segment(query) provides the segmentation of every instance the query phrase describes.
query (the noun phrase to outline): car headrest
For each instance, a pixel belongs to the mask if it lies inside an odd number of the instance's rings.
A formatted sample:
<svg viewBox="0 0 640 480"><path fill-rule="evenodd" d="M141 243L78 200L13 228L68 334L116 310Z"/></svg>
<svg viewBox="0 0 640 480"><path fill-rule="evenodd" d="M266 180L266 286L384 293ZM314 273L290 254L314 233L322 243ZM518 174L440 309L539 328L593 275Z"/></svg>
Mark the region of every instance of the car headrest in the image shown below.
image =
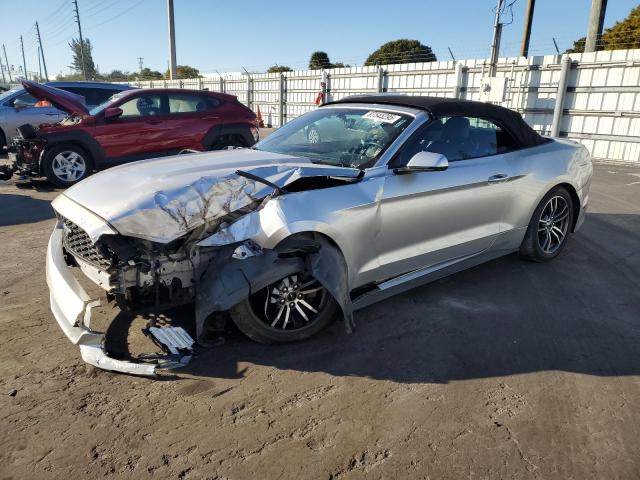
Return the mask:
<svg viewBox="0 0 640 480"><path fill-rule="evenodd" d="M469 137L470 124L469 120L465 117L450 117L444 125L442 132L442 140L453 141L464 140Z"/></svg>

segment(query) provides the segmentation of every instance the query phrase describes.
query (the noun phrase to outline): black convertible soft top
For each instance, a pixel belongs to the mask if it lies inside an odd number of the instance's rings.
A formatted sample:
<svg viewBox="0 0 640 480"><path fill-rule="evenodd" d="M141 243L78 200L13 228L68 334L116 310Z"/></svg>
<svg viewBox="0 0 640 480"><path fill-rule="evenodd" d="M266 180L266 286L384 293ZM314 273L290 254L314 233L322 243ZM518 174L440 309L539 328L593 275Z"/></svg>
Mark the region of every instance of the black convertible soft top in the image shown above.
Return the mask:
<svg viewBox="0 0 640 480"><path fill-rule="evenodd" d="M344 103L369 103L410 107L427 111L435 117L464 116L486 119L495 123L508 132L521 147L531 147L545 143L549 140L543 137L536 132L524 121L519 113L503 107L487 103L449 98L422 96L414 96L390 94L381 94L379 95L360 95L347 97L337 101L331 102L324 105Z"/></svg>

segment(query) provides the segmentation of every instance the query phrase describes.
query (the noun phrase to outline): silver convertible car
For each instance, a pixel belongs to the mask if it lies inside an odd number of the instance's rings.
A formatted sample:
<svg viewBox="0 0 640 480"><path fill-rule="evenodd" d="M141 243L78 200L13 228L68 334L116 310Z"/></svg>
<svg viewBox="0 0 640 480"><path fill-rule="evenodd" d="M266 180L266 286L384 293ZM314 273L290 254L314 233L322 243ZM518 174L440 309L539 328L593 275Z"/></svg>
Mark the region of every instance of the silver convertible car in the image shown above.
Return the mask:
<svg viewBox="0 0 640 480"><path fill-rule="evenodd" d="M92 312L101 300L89 296L76 277L82 274L106 291L106 298L122 308L156 313L177 305L194 304L196 338L204 344L209 326L232 320L245 335L258 342L275 343L302 340L314 335L339 314L349 332L354 329L353 312L397 293L515 251L527 260L546 261L557 257L585 217L593 168L586 148L572 141L542 137L530 128L517 113L495 105L444 98L376 95L352 97L325 105L288 123L252 148L188 154L138 162L103 171L68 189L52 203L58 218L47 252L47 277L53 314L69 339L79 346L84 360L103 369L153 375L159 364L113 357L105 346L105 333L92 325ZM320 137L309 138L308 131L318 124L332 124Z"/></svg>

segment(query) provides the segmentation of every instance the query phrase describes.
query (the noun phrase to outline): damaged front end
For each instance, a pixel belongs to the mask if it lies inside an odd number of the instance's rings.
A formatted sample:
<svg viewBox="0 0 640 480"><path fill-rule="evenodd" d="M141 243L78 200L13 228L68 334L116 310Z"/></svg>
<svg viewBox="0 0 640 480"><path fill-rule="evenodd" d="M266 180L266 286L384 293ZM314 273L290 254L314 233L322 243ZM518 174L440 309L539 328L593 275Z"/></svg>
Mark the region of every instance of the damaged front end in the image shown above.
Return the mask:
<svg viewBox="0 0 640 480"><path fill-rule="evenodd" d="M53 204L58 216L58 223L51 237L47 255L47 276L53 313L67 337L80 347L82 357L86 362L103 369L141 375L154 375L159 369L183 366L190 359L193 347L186 332L149 328L149 332L171 355L147 361L134 361L112 358L105 352L105 335L94 330L91 324L92 312L100 302L90 297L71 272L75 267L106 292L107 300L116 302L121 309L158 314L163 310L186 304L195 304L195 330L198 341L204 343L205 324L214 314L227 312L255 292L291 274L309 272L329 293L342 309L348 332L353 326L345 262L336 246L323 237L308 233L293 236L267 249L264 241L270 230L281 228L286 222L278 207L278 197L309 188L321 188L360 181L361 174L357 169L282 166L276 165L214 176L202 176L185 186L160 190L128 210L104 214L108 221L73 200L74 188L57 198ZM91 178L75 187L82 188Z"/></svg>

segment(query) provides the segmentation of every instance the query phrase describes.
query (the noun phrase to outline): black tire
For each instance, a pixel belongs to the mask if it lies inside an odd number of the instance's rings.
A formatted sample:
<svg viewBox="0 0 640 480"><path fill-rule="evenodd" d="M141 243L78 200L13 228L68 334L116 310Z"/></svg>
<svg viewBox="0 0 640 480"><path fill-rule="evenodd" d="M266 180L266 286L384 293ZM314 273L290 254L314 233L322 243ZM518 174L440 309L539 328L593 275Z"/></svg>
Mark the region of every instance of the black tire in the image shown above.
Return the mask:
<svg viewBox="0 0 640 480"><path fill-rule="evenodd" d="M552 260L564 250L573 225L574 215L574 206L570 193L563 187L555 187L545 195L537 207L531 219L524 239L520 248L520 256L527 260L541 262Z"/></svg>
<svg viewBox="0 0 640 480"><path fill-rule="evenodd" d="M210 146L209 150L218 150L225 149L229 147L247 147L246 142L240 136L236 135L225 135L214 141Z"/></svg>
<svg viewBox="0 0 640 480"><path fill-rule="evenodd" d="M237 305L230 311L231 317L239 329L249 338L259 343L268 344L276 344L293 342L307 339L319 332L329 324L333 318L337 308L337 303L329 293L316 281L311 277L307 277L299 282L298 293L319 288L317 302L306 296L302 297L310 305L317 307L317 314L314 314L304 306L299 306L309 317L309 322L305 322L296 308L291 308L289 316L282 309L282 313L277 313L281 308L289 310L287 305L282 306L278 301L271 303L273 307L266 302L272 297L274 287L278 288L284 279L257 292ZM272 315L266 318L263 312L272 307ZM289 328L284 324L287 319L291 321ZM277 322L270 323L275 318ZM297 276L288 276L289 279ZM293 293L294 288L289 294Z"/></svg>
<svg viewBox="0 0 640 480"><path fill-rule="evenodd" d="M2 130L1 128L0 130L0 153L2 153L7 145L7 141L6 136Z"/></svg>
<svg viewBox="0 0 640 480"><path fill-rule="evenodd" d="M46 151L43 160L43 171L49 182L57 187L66 188L88 177L93 171L94 166L93 161L88 152L78 145L70 143L64 143L55 145ZM69 162L78 164L82 163L84 167L82 171L76 169L77 175L71 174L72 167L68 167L69 175L65 176L58 173L61 170L55 167L60 164L61 159L60 155L63 157L67 157Z"/></svg>

